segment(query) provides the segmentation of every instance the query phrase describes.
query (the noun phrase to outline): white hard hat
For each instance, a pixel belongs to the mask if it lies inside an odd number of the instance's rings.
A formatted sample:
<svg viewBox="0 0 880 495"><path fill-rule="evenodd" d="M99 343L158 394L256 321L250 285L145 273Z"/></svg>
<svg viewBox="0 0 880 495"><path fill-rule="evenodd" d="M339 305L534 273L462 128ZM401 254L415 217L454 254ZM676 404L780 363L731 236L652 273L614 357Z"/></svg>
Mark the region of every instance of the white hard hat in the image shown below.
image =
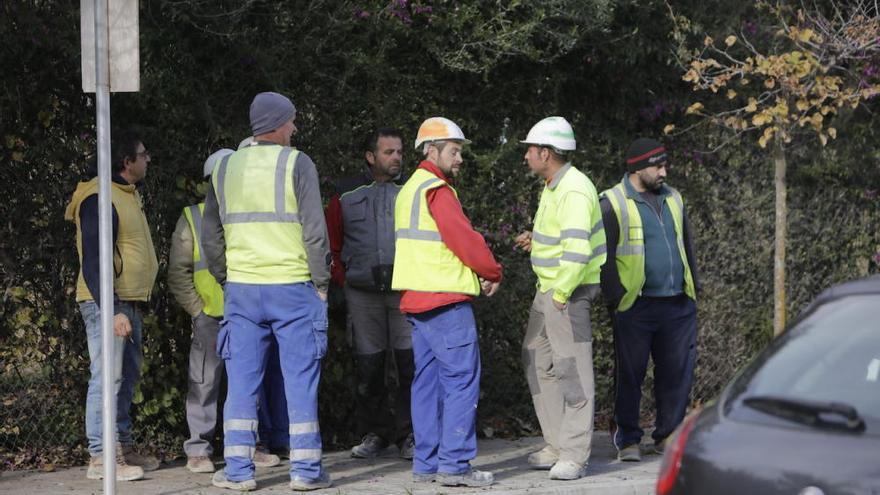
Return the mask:
<svg viewBox="0 0 880 495"><path fill-rule="evenodd" d="M570 151L576 149L576 142L574 133L572 128L568 121L562 117L552 116L543 119L533 126L529 132L525 140L520 141L521 143L534 145L547 146L554 148L560 151Z"/></svg>
<svg viewBox="0 0 880 495"><path fill-rule="evenodd" d="M237 149L241 149L254 143L254 137L252 136L248 136L240 142L237 148Z"/></svg>
<svg viewBox="0 0 880 495"><path fill-rule="evenodd" d="M215 166L226 156L235 152L227 148L223 148L216 151L209 156L206 160L204 164L203 172L205 178L209 177L212 173Z"/></svg>
<svg viewBox="0 0 880 495"><path fill-rule="evenodd" d="M452 140L464 143L469 143L470 141L466 139L460 127L450 120L443 117L432 117L425 120L421 125L418 131L415 143L415 148L418 149L424 143L435 141Z"/></svg>

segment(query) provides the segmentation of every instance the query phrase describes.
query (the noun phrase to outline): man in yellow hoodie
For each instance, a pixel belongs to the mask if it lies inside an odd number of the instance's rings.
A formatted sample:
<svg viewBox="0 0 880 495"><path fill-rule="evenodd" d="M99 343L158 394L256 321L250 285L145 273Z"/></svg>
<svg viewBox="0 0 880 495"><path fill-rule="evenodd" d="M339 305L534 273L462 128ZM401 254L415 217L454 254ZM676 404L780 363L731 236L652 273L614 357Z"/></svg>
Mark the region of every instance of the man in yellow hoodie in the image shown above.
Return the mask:
<svg viewBox="0 0 880 495"><path fill-rule="evenodd" d="M147 221L142 209L142 201L135 185L145 177L150 155L136 131L128 130L115 137L112 148L113 181L111 185L114 265L113 300L115 344L114 371L117 400L117 479L124 481L140 479L145 471L155 470L159 463L155 457L139 455L134 451L129 411L135 386L140 374L142 321L141 305L149 300L158 269L158 264ZM76 297L86 328L91 372L86 403L86 431L91 459L87 473L89 479L103 478L102 397L102 341L100 307L98 208L98 177L93 177L78 184L64 216L77 226L76 242L80 263L76 292Z"/></svg>

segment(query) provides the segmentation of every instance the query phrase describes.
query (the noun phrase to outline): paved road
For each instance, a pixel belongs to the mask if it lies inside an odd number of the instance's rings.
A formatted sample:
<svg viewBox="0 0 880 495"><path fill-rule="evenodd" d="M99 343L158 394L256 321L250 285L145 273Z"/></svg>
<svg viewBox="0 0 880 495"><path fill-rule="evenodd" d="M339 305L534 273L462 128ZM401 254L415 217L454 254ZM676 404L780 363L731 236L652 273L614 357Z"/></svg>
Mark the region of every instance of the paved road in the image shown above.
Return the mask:
<svg viewBox="0 0 880 495"><path fill-rule="evenodd" d="M311 493L331 495L451 495L475 493L497 495L649 495L654 493L654 485L660 462L659 456L646 456L643 463L622 463L616 460L607 433L595 433L593 443L593 449L587 478L566 482L549 480L547 472L527 469L526 456L542 446L541 438L525 438L517 440L481 440L479 446L480 454L473 463L476 468L495 472L496 484L488 488L474 489L442 487L434 483L414 485L411 481L409 463L397 458L393 448L384 456L371 461L352 459L347 452L325 453L325 463L335 483L332 488ZM50 473L34 472L0 472L0 494L49 495L82 495L101 494L102 482L85 479L85 466ZM182 461L164 465L159 470L147 474L148 478L140 481L117 483L117 495L215 495L238 493L212 487L208 474L194 475L184 468ZM292 493L288 487L289 478L286 466L257 470L258 494Z"/></svg>

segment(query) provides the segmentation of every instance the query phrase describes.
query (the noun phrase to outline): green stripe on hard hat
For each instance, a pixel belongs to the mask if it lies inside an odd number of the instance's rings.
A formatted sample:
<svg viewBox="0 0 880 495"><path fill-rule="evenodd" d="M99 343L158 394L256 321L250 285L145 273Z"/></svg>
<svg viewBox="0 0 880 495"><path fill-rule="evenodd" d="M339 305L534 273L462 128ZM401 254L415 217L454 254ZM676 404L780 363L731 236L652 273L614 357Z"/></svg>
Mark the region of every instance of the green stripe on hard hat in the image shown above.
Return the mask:
<svg viewBox="0 0 880 495"><path fill-rule="evenodd" d="M576 142L574 132L571 126L566 119L556 116L544 118L533 126L525 139L520 143L547 146L552 147L560 151L570 151L576 149Z"/></svg>

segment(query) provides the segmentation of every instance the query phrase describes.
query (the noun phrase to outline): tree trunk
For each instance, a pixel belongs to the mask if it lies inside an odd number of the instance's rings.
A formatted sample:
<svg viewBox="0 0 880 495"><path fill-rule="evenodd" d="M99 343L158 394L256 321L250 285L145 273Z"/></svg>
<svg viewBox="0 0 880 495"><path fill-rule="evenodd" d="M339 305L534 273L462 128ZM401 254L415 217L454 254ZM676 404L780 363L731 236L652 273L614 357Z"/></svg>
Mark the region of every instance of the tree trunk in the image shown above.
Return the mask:
<svg viewBox="0 0 880 495"><path fill-rule="evenodd" d="M786 308L785 259L787 235L787 223L786 160L784 146L782 139L778 137L774 140L773 159L775 170L775 241L774 264L774 323L773 328L774 336L778 336L784 331L786 322Z"/></svg>

